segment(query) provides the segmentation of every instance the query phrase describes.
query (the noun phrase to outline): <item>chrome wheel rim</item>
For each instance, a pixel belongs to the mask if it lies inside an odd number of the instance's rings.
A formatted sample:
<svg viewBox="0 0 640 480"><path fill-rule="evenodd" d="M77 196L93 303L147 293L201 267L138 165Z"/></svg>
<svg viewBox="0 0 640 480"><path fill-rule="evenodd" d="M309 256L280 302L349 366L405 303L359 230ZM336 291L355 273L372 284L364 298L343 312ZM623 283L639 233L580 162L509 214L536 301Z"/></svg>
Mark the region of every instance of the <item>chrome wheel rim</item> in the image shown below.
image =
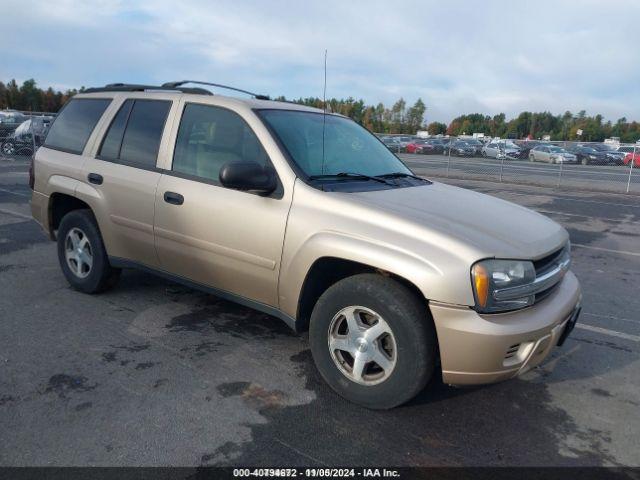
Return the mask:
<svg viewBox="0 0 640 480"><path fill-rule="evenodd" d="M397 364L397 347L394 334L387 322L377 313L370 309L360 306L350 306L342 309L333 317L328 330L328 346L332 360L341 373L356 383L369 386L381 383L388 379Z"/></svg>
<svg viewBox="0 0 640 480"><path fill-rule="evenodd" d="M67 264L72 273L79 278L85 278L90 274L93 263L93 255L92 248L87 236L81 229L74 227L67 234L65 238L65 256Z"/></svg>

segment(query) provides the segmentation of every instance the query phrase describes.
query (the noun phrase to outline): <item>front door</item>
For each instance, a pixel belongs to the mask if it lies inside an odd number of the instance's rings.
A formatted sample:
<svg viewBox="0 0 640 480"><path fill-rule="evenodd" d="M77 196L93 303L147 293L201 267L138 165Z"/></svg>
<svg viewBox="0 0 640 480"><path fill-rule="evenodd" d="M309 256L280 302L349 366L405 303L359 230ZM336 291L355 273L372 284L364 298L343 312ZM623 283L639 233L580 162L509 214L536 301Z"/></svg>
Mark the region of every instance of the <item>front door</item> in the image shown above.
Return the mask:
<svg viewBox="0 0 640 480"><path fill-rule="evenodd" d="M270 161L259 140L246 122L237 114L225 108L197 103L186 103L179 126L171 168L160 179L156 193L155 237L156 247L163 270L195 282L272 306L277 306L277 283L286 224L290 203L282 194L281 188L268 197L222 187L219 181L219 172L224 163L238 161L254 161L266 166Z"/></svg>

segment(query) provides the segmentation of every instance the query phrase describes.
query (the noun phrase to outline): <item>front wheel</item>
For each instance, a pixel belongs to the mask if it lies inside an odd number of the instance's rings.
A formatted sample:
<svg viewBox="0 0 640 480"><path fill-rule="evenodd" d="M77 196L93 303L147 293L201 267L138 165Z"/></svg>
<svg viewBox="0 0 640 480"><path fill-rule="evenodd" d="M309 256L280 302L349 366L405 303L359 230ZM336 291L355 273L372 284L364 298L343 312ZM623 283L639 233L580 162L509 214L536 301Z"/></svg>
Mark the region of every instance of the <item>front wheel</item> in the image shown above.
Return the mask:
<svg viewBox="0 0 640 480"><path fill-rule="evenodd" d="M309 336L314 361L323 378L338 394L355 403L373 409L389 409L408 401L422 390L433 374L436 362L437 341L434 326L425 301L398 281L375 274L360 274L343 279L332 286L320 297L311 316Z"/></svg>
<svg viewBox="0 0 640 480"><path fill-rule="evenodd" d="M64 216L60 224L57 234L58 257L63 272L70 285L77 290L87 293L97 293L112 287L118 280L120 273L120 269L115 269L110 265L104 244L95 218L90 210L74 210Z"/></svg>
<svg viewBox="0 0 640 480"><path fill-rule="evenodd" d="M535 156L532 154L529 155L529 160L530 162L534 162L535 160Z"/></svg>
<svg viewBox="0 0 640 480"><path fill-rule="evenodd" d="M581 164L584 165L588 165L588 163L589 163L587 158L585 157L583 157L581 161Z"/></svg>

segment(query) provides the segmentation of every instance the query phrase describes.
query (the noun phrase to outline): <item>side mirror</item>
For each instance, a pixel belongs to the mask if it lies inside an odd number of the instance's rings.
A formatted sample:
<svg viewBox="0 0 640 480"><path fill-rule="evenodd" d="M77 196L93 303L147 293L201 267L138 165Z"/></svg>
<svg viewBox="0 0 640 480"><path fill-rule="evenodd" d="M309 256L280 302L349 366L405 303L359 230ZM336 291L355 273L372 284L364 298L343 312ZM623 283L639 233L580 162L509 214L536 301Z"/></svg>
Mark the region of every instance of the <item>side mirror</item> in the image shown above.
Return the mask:
<svg viewBox="0 0 640 480"><path fill-rule="evenodd" d="M274 169L269 166L263 166L255 162L249 161L227 162L221 169L219 175L219 180L224 187L244 191L254 192L260 195L268 195L274 191L277 187L276 175Z"/></svg>

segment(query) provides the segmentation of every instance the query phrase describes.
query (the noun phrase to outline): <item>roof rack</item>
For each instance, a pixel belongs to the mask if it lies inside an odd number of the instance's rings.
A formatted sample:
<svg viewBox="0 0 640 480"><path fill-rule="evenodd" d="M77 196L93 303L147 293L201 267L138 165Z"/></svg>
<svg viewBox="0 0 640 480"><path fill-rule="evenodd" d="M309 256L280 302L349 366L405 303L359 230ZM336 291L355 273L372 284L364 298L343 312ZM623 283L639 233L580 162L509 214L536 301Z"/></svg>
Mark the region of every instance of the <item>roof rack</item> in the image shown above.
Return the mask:
<svg viewBox="0 0 640 480"><path fill-rule="evenodd" d="M214 83L189 80L182 80L184 81L166 82L160 86L150 85L136 84L114 83L108 84L103 87L95 87L86 89L81 93L112 92L124 92L147 91L178 91L185 93L209 95L213 95L213 93L206 89L197 87L183 87L182 84L189 83L211 86L231 90L250 95L257 99L264 100L270 100L269 96L258 94L245 90L237 88Z"/></svg>
<svg viewBox="0 0 640 480"><path fill-rule="evenodd" d="M208 82L189 80L184 80L180 81L163 83L162 87L171 88L177 88L186 83L190 83L211 86L226 89L243 93L250 95L257 99L264 100L268 100L270 99L268 95L257 94L252 92L234 87Z"/></svg>
<svg viewBox="0 0 640 480"><path fill-rule="evenodd" d="M81 93L112 92L124 92L147 91L151 90L160 91L179 91L183 93L187 93L207 95L213 95L211 92L203 88L175 87L160 86L137 84L113 83L105 85L104 87L95 87L86 89Z"/></svg>

